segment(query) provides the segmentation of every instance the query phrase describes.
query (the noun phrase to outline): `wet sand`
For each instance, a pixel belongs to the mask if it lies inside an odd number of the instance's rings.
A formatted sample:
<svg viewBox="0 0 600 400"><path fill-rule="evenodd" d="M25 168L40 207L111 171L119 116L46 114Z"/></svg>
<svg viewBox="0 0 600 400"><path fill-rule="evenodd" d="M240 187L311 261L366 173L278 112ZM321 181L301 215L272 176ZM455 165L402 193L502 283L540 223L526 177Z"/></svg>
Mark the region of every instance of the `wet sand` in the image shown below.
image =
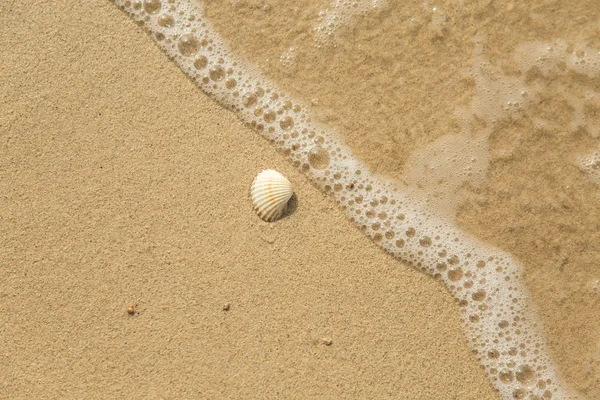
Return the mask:
<svg viewBox="0 0 600 400"><path fill-rule="evenodd" d="M349 24L338 23L333 39L319 46L315 28L331 10L330 1L307 1L281 6L271 1L207 2L206 14L237 53L243 54L288 91L313 106L319 121L336 126L354 152L376 172L404 183L409 155L446 134L460 134L465 127L460 119L474 111L468 136L477 139L485 130L489 138L489 166L482 184L464 184L460 189L462 198L455 218L462 230L511 253L524 263L526 281L545 327L552 355L567 382L589 398L600 398L599 324L600 298L596 290L600 260L600 188L578 168L577 157L596 148L600 142L592 133L600 127L600 100L585 100L587 92L600 92L600 75L589 76L571 71L560 63L555 71L545 75L536 67L523 71L518 69L513 54L522 42L566 40L569 53L581 45L599 49L600 7L586 0L567 2L546 1L516 2L390 2L354 18ZM535 101L523 112L493 113L478 94L476 67L482 59L488 69L497 68L501 73L489 73L492 82L515 79L539 90ZM574 125L581 104L586 121L579 126Z"/></svg>
<svg viewBox="0 0 600 400"><path fill-rule="evenodd" d="M387 256L347 221L342 213L264 140L202 94L133 22L108 1L95 0L82 3L60 1L29 6L13 1L0 5L0 72L2 113L0 117L0 328L0 389L7 398L340 398L492 399L497 397L464 338L459 307L441 284ZM274 224L264 223L252 212L247 190L255 174L266 167L284 172L295 185L299 205L293 214ZM135 315L127 315L127 305L135 305ZM323 345L321 338L332 338L331 346Z"/></svg>

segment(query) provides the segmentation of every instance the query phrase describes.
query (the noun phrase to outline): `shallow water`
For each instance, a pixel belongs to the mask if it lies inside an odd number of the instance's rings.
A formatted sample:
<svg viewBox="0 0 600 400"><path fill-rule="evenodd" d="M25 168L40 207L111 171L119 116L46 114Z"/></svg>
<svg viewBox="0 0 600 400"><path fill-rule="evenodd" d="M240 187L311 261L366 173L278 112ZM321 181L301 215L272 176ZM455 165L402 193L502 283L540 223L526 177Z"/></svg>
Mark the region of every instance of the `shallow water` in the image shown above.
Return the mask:
<svg viewBox="0 0 600 400"><path fill-rule="evenodd" d="M568 380L593 399L600 396L598 353L600 337L598 296L594 292L595 280L600 277L600 221L598 188L578 167L576 159L598 146L597 134L600 127L600 51L600 9L594 1L557 2L553 1L511 2L417 2L374 4L358 16L337 22L332 34L323 41L315 30L337 3L306 1L283 6L273 2L207 2L206 15L231 45L291 92L312 104L320 121L337 126L352 149L373 170L402 181L419 184L430 171L420 171L416 178L408 173L411 155L445 135L468 135L468 142L476 142L487 135L483 150L474 150L474 156L489 158L483 176L456 183L451 189L459 191L458 223L463 229L516 255L524 263L528 287L541 310L554 357ZM527 68L514 57L521 47L534 64L548 46L554 46L557 58L555 70L544 74L539 67ZM494 89L514 83L515 101L524 103L509 111L499 102L507 98L495 98ZM596 64L578 72L568 68L562 58L573 54L591 58ZM478 70L486 67L493 81L491 93L483 93ZM458 155L466 146L461 142L455 150L446 143L443 147ZM429 186L449 187L433 180ZM531 102L520 93L538 97ZM441 173L435 178L450 180Z"/></svg>
<svg viewBox="0 0 600 400"><path fill-rule="evenodd" d="M118 2L145 24L171 56L205 90L290 154L292 159L324 190L331 192L365 232L390 252L431 274L440 277L465 307L469 335L491 378L505 398L533 395L565 399L532 314L534 309L519 281L522 272L545 328L550 355L568 384L589 398L600 397L598 358L600 326L595 318L599 310L597 284L600 255L599 188L595 179L600 115L600 9L592 1L560 2L536 1L525 4L481 2L408 3L377 2L296 2L292 4L264 1L205 2L203 17L187 2ZM523 267L509 255L482 244L479 240L507 251L523 263ZM344 138L351 153L332 135L333 130ZM257 68L232 57L243 56ZM174 21L184 14L188 22ZM232 48L226 51L220 37Z"/></svg>

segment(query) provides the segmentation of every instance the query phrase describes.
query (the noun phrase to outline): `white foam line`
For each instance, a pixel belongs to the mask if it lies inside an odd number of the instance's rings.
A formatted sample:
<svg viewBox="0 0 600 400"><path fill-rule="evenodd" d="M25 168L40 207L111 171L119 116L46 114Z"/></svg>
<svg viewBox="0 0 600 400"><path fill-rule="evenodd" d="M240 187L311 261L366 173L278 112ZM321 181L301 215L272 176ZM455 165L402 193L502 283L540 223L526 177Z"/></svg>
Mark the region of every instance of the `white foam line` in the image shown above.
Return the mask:
<svg viewBox="0 0 600 400"><path fill-rule="evenodd" d="M493 384L505 399L524 398L529 394L533 398L574 399L562 382L549 356L543 332L523 281L521 264L509 254L489 246L461 231L449 222L429 212L427 204L407 191L371 174L363 163L354 157L339 135L333 129L315 124L306 105L290 97L261 74L257 68L234 56L203 15L199 5L192 0L135 0L113 0L118 6L146 28L160 47L205 93L236 113L240 119L259 132L281 150L321 189L332 195L362 231L390 253L414 267L440 278L463 307L467 335Z"/></svg>

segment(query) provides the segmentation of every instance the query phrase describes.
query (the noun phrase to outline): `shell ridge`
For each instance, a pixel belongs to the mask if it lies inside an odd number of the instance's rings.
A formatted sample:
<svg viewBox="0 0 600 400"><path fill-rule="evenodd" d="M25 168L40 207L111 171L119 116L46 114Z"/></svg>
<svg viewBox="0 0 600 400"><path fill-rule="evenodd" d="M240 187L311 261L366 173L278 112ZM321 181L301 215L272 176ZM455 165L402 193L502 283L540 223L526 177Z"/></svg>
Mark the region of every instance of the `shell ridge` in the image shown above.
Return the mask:
<svg viewBox="0 0 600 400"><path fill-rule="evenodd" d="M267 169L259 173L252 182L250 193L253 205L253 208L262 219L269 222L281 217L287 209L287 205L293 194L293 188L291 183L287 178L277 171Z"/></svg>

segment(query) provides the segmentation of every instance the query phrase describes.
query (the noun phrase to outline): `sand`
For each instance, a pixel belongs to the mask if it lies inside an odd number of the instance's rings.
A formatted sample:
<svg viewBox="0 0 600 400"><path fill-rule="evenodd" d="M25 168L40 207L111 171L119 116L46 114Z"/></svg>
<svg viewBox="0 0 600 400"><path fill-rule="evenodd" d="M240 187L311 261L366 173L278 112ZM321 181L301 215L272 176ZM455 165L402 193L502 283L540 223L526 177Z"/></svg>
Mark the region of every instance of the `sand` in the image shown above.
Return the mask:
<svg viewBox="0 0 600 400"><path fill-rule="evenodd" d="M261 138L205 96L159 50L139 28L107 0L63 1L34 4L11 1L0 3L0 145L0 394L9 399L142 398L338 398L493 399L497 397L467 344L462 329L459 307L440 283L392 259L361 234L334 205ZM255 174L264 168L275 168L286 174L295 185L299 203L294 213L273 225L260 221L252 211L247 190ZM127 315L127 305L135 305L135 315ZM320 338L332 338L330 347L320 342Z"/></svg>
<svg viewBox="0 0 600 400"><path fill-rule="evenodd" d="M525 265L525 279L544 325L552 356L568 384L591 399L600 399L599 337L600 333L598 284L600 257L600 188L579 169L576 158L600 146L600 140L591 134L600 127L600 97L585 100L588 92L600 93L600 75L577 74L560 64L554 73L545 75L536 67L525 72L516 66L515 51L523 42L555 43L556 39L566 41L570 53L579 45L591 46L589 53L599 54L600 42L600 8L594 0L561 1L539 0L524 2L481 1L389 2L339 26L332 40L318 48L315 29L323 10L330 10L335 2L307 0L282 5L268 0L244 0L226 3L207 1L207 16L237 53L243 54L290 93L310 104L316 111L317 119L338 128L355 154L373 170L401 183L407 181L406 169L410 155L444 135L459 134L465 128L456 111L463 108L477 115L472 132L474 139L485 130L489 136L489 166L482 181L464 184L456 221L463 230L516 256ZM493 113L478 96L478 76L474 72L483 60L484 70L497 67L501 74L490 73L490 81L515 81L524 87L539 88L539 99L523 113ZM501 85L490 84L490 104L502 96ZM579 112L585 115L585 121L575 125Z"/></svg>
<svg viewBox="0 0 600 400"><path fill-rule="evenodd" d="M457 108L469 109L476 92L475 79L469 68L474 64L474 54L479 45L487 51L485 61L502 63L507 72L511 67L507 61L518 43L535 40L551 41L558 38L578 40L597 47L600 43L600 8L595 0L580 0L560 2L554 0L512 1L494 1L486 0L426 2L419 0L370 2L383 5L338 24L333 39L321 44L315 30L324 19L323 10L332 10L336 0L298 0L291 2L278 2L274 0L238 0L229 2L205 1L206 16L231 46L234 52L257 64L264 73L296 98L304 100L319 121L337 128L354 152L373 171L395 179L402 179L410 154L444 135L459 133L463 127L456 114Z"/></svg>

